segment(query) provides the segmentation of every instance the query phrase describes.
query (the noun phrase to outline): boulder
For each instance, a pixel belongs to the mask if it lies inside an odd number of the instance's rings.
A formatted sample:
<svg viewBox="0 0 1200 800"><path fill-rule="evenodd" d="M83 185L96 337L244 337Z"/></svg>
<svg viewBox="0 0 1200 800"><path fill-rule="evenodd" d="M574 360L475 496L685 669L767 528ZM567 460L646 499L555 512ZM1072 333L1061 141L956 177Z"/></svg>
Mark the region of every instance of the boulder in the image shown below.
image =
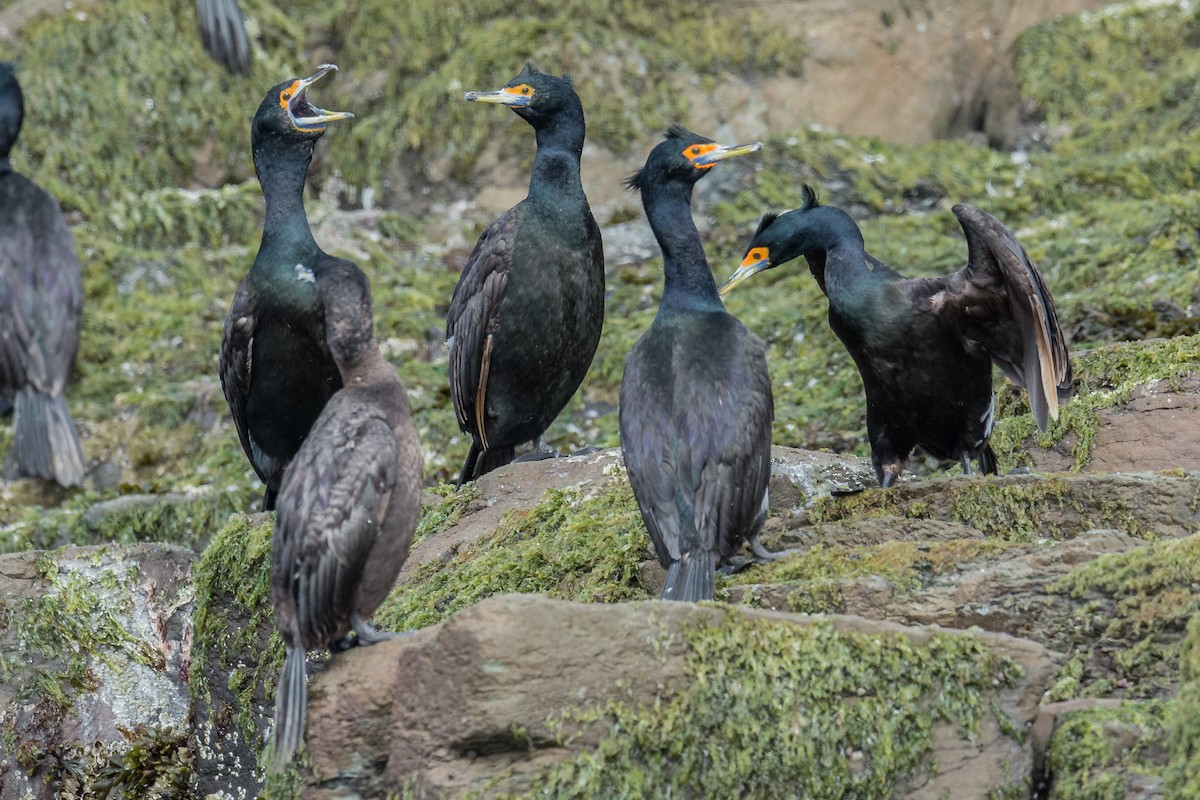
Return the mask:
<svg viewBox="0 0 1200 800"><path fill-rule="evenodd" d="M779 797L806 789L828 798L840 791L906 797L984 798L1007 787L1022 787L1033 757L1020 732L1031 723L1054 668L1042 647L1015 637L980 632L954 633L847 617L818 617L655 601L615 605L577 604L525 594L492 597L438 625L403 638L338 656L310 687L305 798L368 798L403 792L406 797L548 796L587 777L581 797L646 796L651 789L688 796Z"/></svg>

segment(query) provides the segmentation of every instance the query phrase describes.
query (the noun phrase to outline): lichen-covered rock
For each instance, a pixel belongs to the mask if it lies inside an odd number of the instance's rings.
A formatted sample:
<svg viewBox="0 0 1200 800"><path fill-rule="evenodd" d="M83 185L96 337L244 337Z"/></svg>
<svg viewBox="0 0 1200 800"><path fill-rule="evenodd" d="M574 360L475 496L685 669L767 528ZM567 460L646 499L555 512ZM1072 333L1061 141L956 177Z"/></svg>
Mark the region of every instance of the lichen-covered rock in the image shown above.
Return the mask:
<svg viewBox="0 0 1200 800"><path fill-rule="evenodd" d="M1022 735L1054 670L1040 646L1010 637L985 633L955 634L846 617L812 618L720 607L655 602L602 606L554 601L535 596L497 596L409 637L337 657L310 688L307 798L380 797L391 791L410 797L607 797L690 796L769 798L799 794L815 796L983 798L1022 787L1031 759Z"/></svg>
<svg viewBox="0 0 1200 800"><path fill-rule="evenodd" d="M0 716L0 799L13 800L35 797L90 798L102 786L123 796L178 798L186 794L195 767L187 743L189 716L187 682L192 663L192 551L172 546L140 545L78 548L0 556Z"/></svg>

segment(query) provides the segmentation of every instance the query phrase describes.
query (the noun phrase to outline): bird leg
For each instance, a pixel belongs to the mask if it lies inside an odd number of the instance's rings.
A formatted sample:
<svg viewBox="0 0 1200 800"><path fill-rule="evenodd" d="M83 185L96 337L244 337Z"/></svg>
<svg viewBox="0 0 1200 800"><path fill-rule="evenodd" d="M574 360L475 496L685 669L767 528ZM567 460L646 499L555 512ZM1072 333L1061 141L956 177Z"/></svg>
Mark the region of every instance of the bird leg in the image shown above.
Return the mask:
<svg viewBox="0 0 1200 800"><path fill-rule="evenodd" d="M971 475L972 472L970 460L970 456L964 453L960 457L960 463L963 475Z"/></svg>
<svg viewBox="0 0 1200 800"><path fill-rule="evenodd" d="M534 441L532 450L514 459L514 462L536 461L562 457L561 453L546 442L544 434L542 434Z"/></svg>
<svg viewBox="0 0 1200 800"><path fill-rule="evenodd" d="M356 613L352 613L350 617L351 627L356 636L355 642L359 646L366 646L412 634L412 631L396 632L381 631L373 626Z"/></svg>
<svg viewBox="0 0 1200 800"><path fill-rule="evenodd" d="M767 563L792 555L804 552L802 548L789 548L778 551L772 551L766 548L761 542L757 536L749 539L749 545L752 552L756 558L756 562L760 564Z"/></svg>

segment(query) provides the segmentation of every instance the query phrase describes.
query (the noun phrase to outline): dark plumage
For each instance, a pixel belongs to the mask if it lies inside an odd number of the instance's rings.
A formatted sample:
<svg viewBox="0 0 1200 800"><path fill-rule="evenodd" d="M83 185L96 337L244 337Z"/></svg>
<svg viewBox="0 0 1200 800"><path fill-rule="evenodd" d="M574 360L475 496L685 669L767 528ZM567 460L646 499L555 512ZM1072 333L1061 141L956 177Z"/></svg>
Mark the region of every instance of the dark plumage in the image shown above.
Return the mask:
<svg viewBox="0 0 1200 800"><path fill-rule="evenodd" d="M507 105L535 128L537 148L527 197L485 229L470 256L454 292L446 321L451 396L460 428L473 439L459 478L459 485L512 461L517 444L538 440L580 385L596 350L603 322L604 264L601 234L594 220L580 179L580 161L585 133L583 109L569 79L543 74L528 65L499 92L467 92L466 99Z"/></svg>
<svg viewBox="0 0 1200 800"><path fill-rule="evenodd" d="M422 458L404 387L392 367L382 357L372 335L371 297L367 280L355 265L344 261L321 272L315 285L325 311L327 340L345 386L330 399L284 476L279 496L271 558L271 586L278 627L288 651L277 691L274 768L287 762L303 740L306 703L305 651L333 645L354 630L359 644L369 644L388 637L365 622L389 593L405 560L419 514Z"/></svg>
<svg viewBox="0 0 1200 800"><path fill-rule="evenodd" d="M1071 364L1051 296L1038 270L1011 232L991 216L965 203L953 208L968 241L967 265L942 278L907 278L866 253L859 228L843 210L819 204L811 188L805 186L803 207L778 216L765 215L736 274L721 288L723 294L749 276L804 255L815 278L829 299L829 324L854 359L862 376L867 404L867 427L877 479L884 487L892 485L902 473L915 447L940 459L958 459L967 473L974 458L984 473L996 473L995 457L988 441L993 425L992 362L1027 391L1035 420L1042 431L1073 393Z"/></svg>
<svg viewBox="0 0 1200 800"><path fill-rule="evenodd" d="M251 52L242 15L237 0L196 0L197 17L204 47L215 60L233 73L247 73L251 64Z"/></svg>
<svg viewBox="0 0 1200 800"><path fill-rule="evenodd" d="M305 89L336 66L324 65L311 78L288 80L269 90L252 121L251 138L255 168L267 202L262 242L250 271L237 289L224 325L219 364L221 382L245 453L266 487L263 510L272 510L283 472L330 396L342 386L338 371L326 342L324 313L315 283L324 272L349 262L324 254L313 238L304 209L303 194L307 169L316 143L328 122L353 116L346 112L330 112L312 106L305 97Z"/></svg>
<svg viewBox="0 0 1200 800"><path fill-rule="evenodd" d="M80 268L73 237L56 200L30 180L12 170L9 155L23 121L23 96L11 65L0 62L0 406L12 406L14 435L12 455L17 474L54 480L64 487L80 485L84 477L84 460L76 428L63 394L75 359L80 333L83 296Z"/></svg>
<svg viewBox="0 0 1200 800"><path fill-rule="evenodd" d="M723 308L692 217L690 203L693 186L719 160L760 149L760 144L724 147L675 125L628 184L642 193L644 208L664 257L664 287L658 315L627 357L621 389L619 418L622 447L631 485L661 564L668 570L661 598L696 602L714 597L714 569L757 533L765 517L773 411L772 393L763 343Z"/></svg>

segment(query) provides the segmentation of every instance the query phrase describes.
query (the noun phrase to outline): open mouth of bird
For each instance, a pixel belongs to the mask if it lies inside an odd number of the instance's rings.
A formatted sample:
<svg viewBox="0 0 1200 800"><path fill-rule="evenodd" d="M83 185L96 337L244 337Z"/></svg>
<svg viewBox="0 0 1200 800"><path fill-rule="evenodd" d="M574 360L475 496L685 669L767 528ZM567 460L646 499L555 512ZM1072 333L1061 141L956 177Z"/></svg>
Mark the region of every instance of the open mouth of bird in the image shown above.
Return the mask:
<svg viewBox="0 0 1200 800"><path fill-rule="evenodd" d="M287 109L293 123L298 129L307 129L320 128L329 122L354 117L352 112L330 111L317 107L308 100L306 94L307 88L331 71L338 70L335 64L324 64L319 67L317 72L306 78L296 81L291 96L288 100Z"/></svg>

